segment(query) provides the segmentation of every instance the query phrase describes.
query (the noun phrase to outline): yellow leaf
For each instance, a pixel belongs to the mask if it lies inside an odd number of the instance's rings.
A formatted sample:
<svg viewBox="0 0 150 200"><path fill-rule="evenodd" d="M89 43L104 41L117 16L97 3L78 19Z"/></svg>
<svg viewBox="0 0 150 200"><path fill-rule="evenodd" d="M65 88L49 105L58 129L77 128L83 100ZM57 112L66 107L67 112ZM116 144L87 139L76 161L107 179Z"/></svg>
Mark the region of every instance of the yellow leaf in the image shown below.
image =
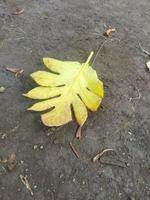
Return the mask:
<svg viewBox="0 0 150 200"><path fill-rule="evenodd" d="M63 90L63 88L59 87L52 87L54 88L40 86L38 87L37 87L31 90L26 94L22 94L25 96L33 99L47 99L53 97L54 97L61 94Z"/></svg>
<svg viewBox="0 0 150 200"><path fill-rule="evenodd" d="M73 116L72 118L73 113L76 119L79 125L82 126L86 120L88 115L87 108L93 111L97 110L101 102L104 95L103 84L98 78L96 71L91 67L89 63L93 55L92 51L86 62L82 64L78 62L68 61L62 61L51 58L43 58L43 62L50 71L51 72L42 71L38 71L31 74L31 76L34 80L39 86L33 89L23 96L25 96L34 99L46 99L46 100L36 103L31 107L27 110L40 111L44 111L50 109L52 109L41 115L42 122L47 126L59 126L67 123L72 120ZM73 108L73 112L72 111L71 107Z"/></svg>

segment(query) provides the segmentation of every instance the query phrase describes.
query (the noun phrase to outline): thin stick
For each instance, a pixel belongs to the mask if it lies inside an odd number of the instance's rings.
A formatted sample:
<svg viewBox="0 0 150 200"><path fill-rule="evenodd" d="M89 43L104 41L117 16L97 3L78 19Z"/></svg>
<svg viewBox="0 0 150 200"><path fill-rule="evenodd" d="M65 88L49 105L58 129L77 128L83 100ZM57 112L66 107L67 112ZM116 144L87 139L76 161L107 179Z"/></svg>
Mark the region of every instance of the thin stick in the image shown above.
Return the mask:
<svg viewBox="0 0 150 200"><path fill-rule="evenodd" d="M95 56L92 62L92 66L93 65L97 58L97 57L99 54L101 50L108 41L107 39L106 41L105 41L100 45L99 46L99 47Z"/></svg>
<svg viewBox="0 0 150 200"><path fill-rule="evenodd" d="M96 54L91 65L93 65L97 58L97 57L102 49L106 43L110 42L114 42L112 41L116 40L120 42L120 39L116 38L112 38L114 39L111 39L107 40L109 39L105 40L102 44L100 44Z"/></svg>
<svg viewBox="0 0 150 200"><path fill-rule="evenodd" d="M79 158L80 158L78 153L72 143L70 142L69 144L72 150L78 159Z"/></svg>
<svg viewBox="0 0 150 200"><path fill-rule="evenodd" d="M103 154L110 151L114 151L114 149L104 149L103 151L99 153L95 156L94 157L92 160L93 160L93 162L97 161L99 159L103 156Z"/></svg>
<svg viewBox="0 0 150 200"><path fill-rule="evenodd" d="M149 56L150 56L150 53L141 46L140 42L138 42L139 46L143 53L144 53Z"/></svg>
<svg viewBox="0 0 150 200"><path fill-rule="evenodd" d="M124 165L122 164L109 162L104 161L100 161L101 164L111 165L116 166L123 168L126 168L125 163Z"/></svg>

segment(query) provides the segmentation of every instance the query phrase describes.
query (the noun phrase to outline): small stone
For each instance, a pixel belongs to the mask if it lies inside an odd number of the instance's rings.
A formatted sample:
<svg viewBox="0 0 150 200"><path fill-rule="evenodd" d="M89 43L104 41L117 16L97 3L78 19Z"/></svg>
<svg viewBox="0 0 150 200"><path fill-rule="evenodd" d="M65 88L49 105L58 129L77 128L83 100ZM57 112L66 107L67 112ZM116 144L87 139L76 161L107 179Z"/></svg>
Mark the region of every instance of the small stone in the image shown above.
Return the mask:
<svg viewBox="0 0 150 200"><path fill-rule="evenodd" d="M150 59L146 64L148 70L150 73Z"/></svg>
<svg viewBox="0 0 150 200"><path fill-rule="evenodd" d="M76 179L74 177L73 180L74 184L76 181Z"/></svg>
<svg viewBox="0 0 150 200"><path fill-rule="evenodd" d="M42 144L40 147L41 150L45 148L44 147Z"/></svg>
<svg viewBox="0 0 150 200"><path fill-rule="evenodd" d="M129 131L128 134L131 135L132 135L132 132Z"/></svg>
<svg viewBox="0 0 150 200"><path fill-rule="evenodd" d="M126 163L126 166L129 167L131 165L128 163Z"/></svg>
<svg viewBox="0 0 150 200"><path fill-rule="evenodd" d="M49 132L48 131L47 136L51 136L53 133L54 132Z"/></svg>
<svg viewBox="0 0 150 200"><path fill-rule="evenodd" d="M60 179L64 177L64 174L60 173L59 177Z"/></svg>
<svg viewBox="0 0 150 200"><path fill-rule="evenodd" d="M34 185L34 189L38 188L37 187L37 185Z"/></svg>
<svg viewBox="0 0 150 200"><path fill-rule="evenodd" d="M85 185L85 181L82 181L82 184Z"/></svg>
<svg viewBox="0 0 150 200"><path fill-rule="evenodd" d="M5 89L2 85L0 88L0 93L4 92L5 90Z"/></svg>
<svg viewBox="0 0 150 200"><path fill-rule="evenodd" d="M19 163L24 164L24 161L22 160L19 161L21 162Z"/></svg>
<svg viewBox="0 0 150 200"><path fill-rule="evenodd" d="M2 133L1 139L5 139L7 135L6 134L5 132L3 135Z"/></svg>
<svg viewBox="0 0 150 200"><path fill-rule="evenodd" d="M35 151L38 147L38 145L34 145L33 148Z"/></svg>

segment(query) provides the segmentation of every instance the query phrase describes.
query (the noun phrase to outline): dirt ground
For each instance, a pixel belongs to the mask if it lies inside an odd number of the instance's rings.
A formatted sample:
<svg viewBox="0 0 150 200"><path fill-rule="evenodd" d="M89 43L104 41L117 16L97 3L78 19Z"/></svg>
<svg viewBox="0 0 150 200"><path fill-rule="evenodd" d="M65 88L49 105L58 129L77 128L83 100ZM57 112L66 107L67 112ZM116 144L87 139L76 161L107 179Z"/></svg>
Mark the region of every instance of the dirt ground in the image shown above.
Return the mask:
<svg viewBox="0 0 150 200"><path fill-rule="evenodd" d="M149 59L148 55L144 54L139 46L139 41L145 50L150 50L150 4L149 0L57 0L0 0L0 86L7 88L0 96L0 200L124 200L150 200L150 194L150 117L150 73L145 69L145 64ZM65 60L77 60L83 62L92 50L96 51L106 38L102 37L104 32L109 26L117 28L101 50L95 62L94 67L104 83L105 91L105 97L102 103L102 107L95 113L90 113L82 132L81 140L75 139L76 123L74 122L59 128L48 128L41 124L39 114L30 112L25 109L33 103L21 95L28 91L35 85L28 74L44 67L41 60L44 55ZM113 148L117 153L110 152L105 153L100 161L92 162L90 159L105 148ZM4 68L9 67L24 69L24 71L20 76L16 77ZM20 175L26 176L32 191L28 190L21 180ZM79 159L75 155L69 145L70 141L79 154ZM13 15L17 8L25 10L21 15ZM16 164L10 163L15 160L16 154Z"/></svg>

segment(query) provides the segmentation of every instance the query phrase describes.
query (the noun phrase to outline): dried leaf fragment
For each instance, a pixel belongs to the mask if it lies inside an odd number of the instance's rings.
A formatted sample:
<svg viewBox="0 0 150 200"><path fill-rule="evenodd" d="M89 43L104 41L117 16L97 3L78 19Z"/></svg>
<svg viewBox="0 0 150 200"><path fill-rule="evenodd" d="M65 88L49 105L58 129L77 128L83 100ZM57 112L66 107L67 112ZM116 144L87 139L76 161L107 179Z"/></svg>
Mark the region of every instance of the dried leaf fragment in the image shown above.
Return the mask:
<svg viewBox="0 0 150 200"><path fill-rule="evenodd" d="M71 61L62 61L51 58L43 58L43 61L47 68L50 69L50 72L42 71L38 71L31 74L31 76L33 79L39 86L33 89L23 96L34 99L45 100L31 106L28 110L37 111L45 111L51 109L51 110L41 115L42 122L47 126L58 126L63 125L73 120L71 106L73 107L74 114L77 121L80 126L83 126L88 116L87 108L92 111L97 110L101 102L104 95L103 84L98 78L96 71L91 67L89 63L93 55L92 51L86 62L81 64L82 63ZM51 71L56 72L51 74Z"/></svg>
<svg viewBox="0 0 150 200"><path fill-rule="evenodd" d="M17 8L15 12L11 14L15 15L19 15L23 13L24 11L24 9L21 9Z"/></svg>
<svg viewBox="0 0 150 200"><path fill-rule="evenodd" d="M29 189L29 191L33 197L33 192L29 183L28 179L27 178L27 174L26 176L20 175L20 178L22 182L25 186L28 191Z"/></svg>
<svg viewBox="0 0 150 200"><path fill-rule="evenodd" d="M5 165L3 166L10 172L14 170L16 166L17 162L16 161L16 157L15 153L13 153L4 158L0 159L0 162Z"/></svg>
<svg viewBox="0 0 150 200"><path fill-rule="evenodd" d="M10 67L6 67L6 70L10 72L15 73L16 78L18 75L23 73L25 71L22 69L14 68Z"/></svg>
<svg viewBox="0 0 150 200"><path fill-rule="evenodd" d="M16 155L13 153L8 156L8 160L7 167L9 171L12 171L16 166Z"/></svg>
<svg viewBox="0 0 150 200"><path fill-rule="evenodd" d="M103 35L107 37L109 37L111 33L116 31L116 29L114 28L110 28L106 30Z"/></svg>

